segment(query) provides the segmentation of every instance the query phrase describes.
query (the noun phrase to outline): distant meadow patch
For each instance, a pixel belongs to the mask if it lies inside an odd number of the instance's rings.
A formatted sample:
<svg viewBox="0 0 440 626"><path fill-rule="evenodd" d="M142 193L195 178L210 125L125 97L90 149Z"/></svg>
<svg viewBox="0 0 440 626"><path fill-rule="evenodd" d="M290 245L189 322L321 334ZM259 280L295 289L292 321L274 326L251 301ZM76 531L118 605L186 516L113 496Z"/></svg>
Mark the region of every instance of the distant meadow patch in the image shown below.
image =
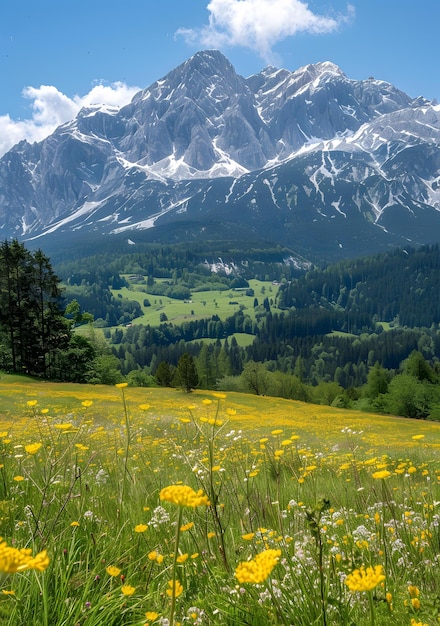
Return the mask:
<svg viewBox="0 0 440 626"><path fill-rule="evenodd" d="M309 626L372 625L433 626L440 623L440 427L439 423L380 416L273 398L199 391L189 394L173 389L134 388L121 384L114 387L36 383L5 376L0 379L0 623L9 625L84 626L211 624Z"/></svg>

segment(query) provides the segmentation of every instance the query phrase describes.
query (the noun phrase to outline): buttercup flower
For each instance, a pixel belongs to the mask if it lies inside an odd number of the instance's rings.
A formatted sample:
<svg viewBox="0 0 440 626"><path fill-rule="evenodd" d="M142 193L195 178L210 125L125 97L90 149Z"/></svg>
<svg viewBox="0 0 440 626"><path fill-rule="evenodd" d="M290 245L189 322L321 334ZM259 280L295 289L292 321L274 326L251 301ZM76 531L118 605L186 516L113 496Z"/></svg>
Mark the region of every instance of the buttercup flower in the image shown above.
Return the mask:
<svg viewBox="0 0 440 626"><path fill-rule="evenodd" d="M121 593L125 596L129 596L133 595L136 589L136 588L130 585L126 584L121 587Z"/></svg>
<svg viewBox="0 0 440 626"><path fill-rule="evenodd" d="M183 587L179 581L177 580L169 580L168 585L169 589L166 590L167 595L171 597L175 597L176 598L180 596L183 591Z"/></svg>
<svg viewBox="0 0 440 626"><path fill-rule="evenodd" d="M377 565L373 567L370 566L366 568L362 566L361 568L355 570L345 578L345 583L352 592L360 591L361 592L372 590L386 578L384 574L382 565Z"/></svg>

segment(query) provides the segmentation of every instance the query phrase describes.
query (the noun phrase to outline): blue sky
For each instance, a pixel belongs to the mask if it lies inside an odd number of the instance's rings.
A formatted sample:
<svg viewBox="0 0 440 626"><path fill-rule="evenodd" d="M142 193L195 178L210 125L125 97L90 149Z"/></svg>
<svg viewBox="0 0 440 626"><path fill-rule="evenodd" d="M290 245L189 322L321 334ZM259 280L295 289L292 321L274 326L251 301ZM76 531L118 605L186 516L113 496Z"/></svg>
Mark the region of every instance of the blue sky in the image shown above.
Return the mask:
<svg viewBox="0 0 440 626"><path fill-rule="evenodd" d="M440 81L438 28L440 23L440 0L308 0L233 0L128 0L117 2L110 0L12 0L3 3L0 24L0 145L0 154L22 138L33 141L42 139L59 124L72 119L81 106L101 101L120 106L129 101L137 89L145 88L201 49L218 48L228 57L239 74L247 77L269 64L293 70L309 63L328 60L337 63L349 78L365 79L370 76L390 82L413 97L420 95L440 101Z"/></svg>

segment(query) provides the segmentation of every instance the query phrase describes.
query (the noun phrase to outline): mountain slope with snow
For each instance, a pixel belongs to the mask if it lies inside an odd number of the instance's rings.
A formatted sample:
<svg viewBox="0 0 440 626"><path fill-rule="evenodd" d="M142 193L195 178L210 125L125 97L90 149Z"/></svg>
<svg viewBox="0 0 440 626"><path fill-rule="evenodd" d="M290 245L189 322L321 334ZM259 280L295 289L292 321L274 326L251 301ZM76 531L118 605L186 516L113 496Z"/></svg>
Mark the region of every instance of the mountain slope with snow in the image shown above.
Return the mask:
<svg viewBox="0 0 440 626"><path fill-rule="evenodd" d="M413 99L388 83L371 78L364 81L351 80L335 65L326 61L291 71L269 67L249 78L238 76L229 61L218 51L202 51L135 96L130 104L120 109L105 106L82 109L74 120L60 127L44 141L31 145L22 141L0 159L0 232L3 238L12 236L40 243L62 239L64 245L84 237L136 236L156 241L207 238L250 238L282 243L303 254L326 259L351 256L407 243L418 244L437 241L440 230L440 107L422 98Z"/></svg>

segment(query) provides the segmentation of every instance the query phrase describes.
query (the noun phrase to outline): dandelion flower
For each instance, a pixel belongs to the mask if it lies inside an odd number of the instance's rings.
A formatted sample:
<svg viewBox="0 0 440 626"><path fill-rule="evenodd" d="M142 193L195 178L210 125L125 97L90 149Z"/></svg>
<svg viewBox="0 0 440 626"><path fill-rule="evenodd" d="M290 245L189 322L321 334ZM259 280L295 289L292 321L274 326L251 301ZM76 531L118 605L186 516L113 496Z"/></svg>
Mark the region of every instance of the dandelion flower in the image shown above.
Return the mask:
<svg viewBox="0 0 440 626"><path fill-rule="evenodd" d="M121 593L125 596L130 596L134 594L136 589L136 588L130 585L126 584L121 587Z"/></svg>
<svg viewBox="0 0 440 626"><path fill-rule="evenodd" d="M185 532L185 531L189 530L194 527L194 522L190 522L186 524L181 526L180 529L181 532Z"/></svg>
<svg viewBox="0 0 440 626"><path fill-rule="evenodd" d="M79 527L80 525L81 524L77 521L72 521L74 522L71 522L70 526L73 527Z"/></svg>
<svg viewBox="0 0 440 626"><path fill-rule="evenodd" d="M148 525L144 524L139 524L135 526L134 531L137 533L141 533L145 532L148 528Z"/></svg>
<svg viewBox="0 0 440 626"><path fill-rule="evenodd" d="M35 444L31 444L25 445L25 451L29 454L34 454L38 452L42 446L42 444L40 443L33 443Z"/></svg>
<svg viewBox="0 0 440 626"><path fill-rule="evenodd" d="M110 565L106 568L106 572L112 577L118 577L121 572L121 571L118 567Z"/></svg>
<svg viewBox="0 0 440 626"><path fill-rule="evenodd" d="M392 473L387 470L380 470L373 473L372 476L375 479L384 479L388 478L391 474Z"/></svg>
<svg viewBox="0 0 440 626"><path fill-rule="evenodd" d="M362 592L366 591L370 591L383 581L385 580L385 577L382 565L377 565L373 567L370 566L366 568L362 566L361 568L355 570L345 578L345 584L349 587L350 591L354 592L358 591Z"/></svg>
<svg viewBox="0 0 440 626"><path fill-rule="evenodd" d="M35 407L37 404L38 403L37 400L28 400L30 401L26 401L28 402L26 403L28 407Z"/></svg>
<svg viewBox="0 0 440 626"><path fill-rule="evenodd" d="M146 403L142 404L140 404L139 407L141 410L145 411L149 409L150 407L150 405Z"/></svg>
<svg viewBox="0 0 440 626"><path fill-rule="evenodd" d="M23 481L26 479L23 476L19 475L15 476L13 478L14 481L19 482Z"/></svg>
<svg viewBox="0 0 440 626"><path fill-rule="evenodd" d="M87 408L91 406L92 406L93 402L92 400L86 400L81 403L83 407Z"/></svg>
<svg viewBox="0 0 440 626"><path fill-rule="evenodd" d="M121 389L122 389L128 386L128 382L123 382L115 384L115 387Z"/></svg>
<svg viewBox="0 0 440 626"><path fill-rule="evenodd" d="M146 619L152 621L156 620L159 616L159 613L158 613L154 611L147 611L145 614Z"/></svg>

